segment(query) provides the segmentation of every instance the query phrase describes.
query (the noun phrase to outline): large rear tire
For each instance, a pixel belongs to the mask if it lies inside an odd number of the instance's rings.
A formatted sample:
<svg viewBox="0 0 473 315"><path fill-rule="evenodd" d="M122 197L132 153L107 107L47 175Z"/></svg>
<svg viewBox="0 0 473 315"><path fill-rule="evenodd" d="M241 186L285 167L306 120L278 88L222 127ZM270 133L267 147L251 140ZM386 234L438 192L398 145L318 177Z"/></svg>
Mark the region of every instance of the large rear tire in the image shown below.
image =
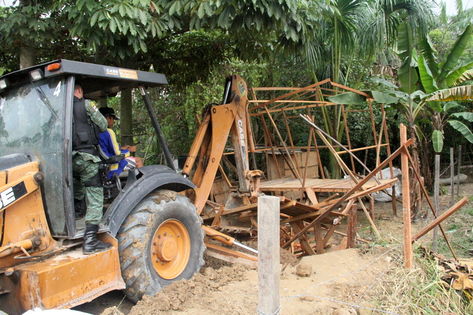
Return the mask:
<svg viewBox="0 0 473 315"><path fill-rule="evenodd" d="M126 284L126 294L128 298L135 302L141 299L143 295L153 295L160 291L163 287L177 280L190 278L204 265L203 254L205 249L204 240L204 234L201 228L201 219L197 214L194 205L185 197L168 190L161 190L149 196L139 203L127 218L118 232L119 252L122 276Z"/></svg>

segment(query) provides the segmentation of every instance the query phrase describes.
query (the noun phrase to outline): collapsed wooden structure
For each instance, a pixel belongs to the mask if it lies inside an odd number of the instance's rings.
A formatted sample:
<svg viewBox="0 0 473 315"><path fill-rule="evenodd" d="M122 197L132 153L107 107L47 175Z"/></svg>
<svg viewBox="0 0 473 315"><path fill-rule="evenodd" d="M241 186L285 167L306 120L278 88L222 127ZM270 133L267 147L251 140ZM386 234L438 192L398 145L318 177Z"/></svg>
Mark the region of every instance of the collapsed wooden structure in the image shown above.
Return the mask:
<svg viewBox="0 0 473 315"><path fill-rule="evenodd" d="M209 106L205 112L182 171L182 175L191 177L195 187L193 191L188 191L203 221L208 255L234 262L258 259L252 254L234 250L230 246L237 245L254 253L253 249L236 241L233 237L256 236L258 232L257 215L257 198L263 194L278 196L280 200L280 245L297 255L323 253L329 245L341 248L353 247L356 241L366 241L357 238L356 230L357 210L362 209L376 237L381 237L374 221L374 204L372 194L391 187L393 215L396 215L396 194L393 186L398 179L394 177L393 160L400 156L402 169L402 191L405 267L412 267L412 243L435 226L439 227L454 257L454 253L440 223L466 203L466 199L462 200L441 216L437 217L420 175L407 149L415 140L407 138L406 128L401 124L400 131L400 147L391 153L384 104L375 104L369 94L333 82L329 79L301 88L280 88L274 87L248 89L244 80L238 76L232 76L226 80L223 104ZM436 219L417 235L412 237L410 207L411 181L424 196ZM368 120L370 127L362 146L355 146L350 137L350 126L354 127L359 119ZM330 178L326 164L329 159L339 167L345 178ZM388 166L390 171L390 178L382 178L382 170ZM345 101L348 94L358 97L357 101ZM366 167L369 152L370 158L372 170ZM334 241L334 235L342 236L342 240ZM362 198L369 200L367 208ZM220 246L217 241L229 246Z"/></svg>
<svg viewBox="0 0 473 315"><path fill-rule="evenodd" d="M239 99L244 105L243 122L237 121L248 142L235 145L238 141L228 141L218 167L217 175L207 201L200 211L205 224L224 233L254 236L257 232L257 211L256 196L262 193L280 196L281 236L281 245L290 249L296 255L323 253L328 246L352 247L355 243L357 210L362 209L375 230L372 193L392 187L397 178L382 179L372 174L362 183L367 168L357 167L356 161L374 154L376 165L380 165L381 156L391 154L384 106L373 102L369 95L327 79L302 88L290 87L261 87L249 89L249 100ZM369 119L370 130L365 147L354 147L350 137L350 124L357 119ZM318 117L324 117L335 138L328 139L324 134L309 125L301 117L302 113L312 122ZM365 100L364 104L348 105L332 102L330 98L347 92L356 93ZM214 144L203 141L194 144L186 164L185 173L189 174L197 155L202 156L204 149ZM347 178L329 178L328 169L324 162L333 155L335 161ZM244 158L238 157L247 145L249 170L243 178L240 170L245 163ZM227 254L248 258L242 254L208 243L208 248ZM204 134L209 132L209 118L205 118L196 138L206 139ZM249 181L252 191L250 195L242 193L241 179ZM329 243L335 233L344 238L340 244ZM369 206L365 207L362 198L369 199ZM393 211L396 212L396 201L393 197ZM391 159L385 166L393 167ZM196 173L205 174L206 170L202 169ZM341 196L351 194L341 201ZM339 124L330 125L335 119ZM343 232L336 226L344 226Z"/></svg>

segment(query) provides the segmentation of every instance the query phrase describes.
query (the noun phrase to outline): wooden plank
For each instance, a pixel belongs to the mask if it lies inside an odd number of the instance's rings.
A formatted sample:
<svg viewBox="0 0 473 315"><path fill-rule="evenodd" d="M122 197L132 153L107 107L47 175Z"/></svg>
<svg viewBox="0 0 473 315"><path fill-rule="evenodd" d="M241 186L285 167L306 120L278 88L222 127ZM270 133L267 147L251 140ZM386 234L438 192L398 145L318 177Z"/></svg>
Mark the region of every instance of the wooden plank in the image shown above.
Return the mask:
<svg viewBox="0 0 473 315"><path fill-rule="evenodd" d="M205 242L205 244L207 248L207 250L211 249L218 252L223 254L224 255L238 258L242 258L251 261L255 261L255 263L258 259L257 257L241 252L237 251L215 244L207 242Z"/></svg>
<svg viewBox="0 0 473 315"><path fill-rule="evenodd" d="M304 233L305 234L301 234L299 238L299 241L304 252L308 255L314 255L315 253L308 241L307 235ZM293 229L296 233L298 233L302 230L301 221L297 221L293 222L290 222L290 224Z"/></svg>
<svg viewBox="0 0 473 315"><path fill-rule="evenodd" d="M221 215L223 214L224 210L225 207L222 205L221 204L213 220L211 225L214 226L219 226L221 221Z"/></svg>
<svg viewBox="0 0 473 315"><path fill-rule="evenodd" d="M350 135L350 132L348 126L347 119L347 115L345 109L345 105L341 105L341 109L343 120L346 137L349 151L350 150L352 150ZM352 167L352 172L356 172L355 162L353 157L354 156L350 155L350 159Z"/></svg>
<svg viewBox="0 0 473 315"><path fill-rule="evenodd" d="M329 215L331 211L332 211L348 198L363 185L367 182L380 171L390 162L398 156L402 152L406 151L408 146L412 145L414 139L409 139L406 143L398 148L394 153L389 156L382 162L370 173L364 178L354 187L346 193L324 213L315 219L301 231L295 235L283 245L283 249L287 247L296 239L305 232L317 222L322 220L325 217Z"/></svg>
<svg viewBox="0 0 473 315"><path fill-rule="evenodd" d="M461 208L468 202L468 198L467 197L463 197L463 198L442 214L435 219L429 224L420 231L413 237L412 238L410 243L416 241L427 233L457 211Z"/></svg>
<svg viewBox="0 0 473 315"><path fill-rule="evenodd" d="M337 154L340 155L347 154L345 153L352 152L356 152L365 150L370 149L375 149L379 146L377 145L371 145L369 146L361 147L353 149L346 151L338 151ZM386 147L389 145L387 144L380 144L379 147Z"/></svg>
<svg viewBox="0 0 473 315"><path fill-rule="evenodd" d="M356 246L356 241L355 243L356 238L356 234L357 214L357 205L353 205L349 213L348 219L347 232L347 246L348 248L352 248Z"/></svg>
<svg viewBox="0 0 473 315"><path fill-rule="evenodd" d="M329 240L331 238L335 231L335 225L332 224L328 229L324 237L323 241L323 245L324 249L326 247ZM322 225L319 227L322 228Z"/></svg>
<svg viewBox="0 0 473 315"><path fill-rule="evenodd" d="M279 100L281 100L291 96L299 93L313 88L324 84L330 82L330 79L326 79L318 82L308 86L290 92L277 97L269 101L252 108L251 109L251 110L264 107Z"/></svg>
<svg viewBox="0 0 473 315"><path fill-rule="evenodd" d="M358 202L360 205L373 230L377 239L379 240L381 239L381 235L374 222L373 219L368 211L365 206L361 198L358 198Z"/></svg>
<svg viewBox="0 0 473 315"><path fill-rule="evenodd" d="M303 214L286 219L282 220L281 223L282 224L294 222L308 219L319 216L320 215L326 211L321 210L323 211L318 211L310 213ZM332 211L330 214L333 216L345 216L347 215L341 212Z"/></svg>
<svg viewBox="0 0 473 315"><path fill-rule="evenodd" d="M367 93L351 88L348 87L344 85L340 84L336 82L331 82L333 81L329 82L334 86L350 91L363 96L367 98L371 98L370 97Z"/></svg>
<svg viewBox="0 0 473 315"><path fill-rule="evenodd" d="M206 250L205 254L212 257L234 264L237 263L250 266L256 268L257 266L257 262L239 257L236 257L223 254L209 247Z"/></svg>
<svg viewBox="0 0 473 315"><path fill-rule="evenodd" d="M260 185L260 190L265 191L295 190L305 190L308 186L315 192L330 192L334 191L339 192L346 192L353 188L356 184L350 179L322 179L310 178L306 179L305 187L302 186L299 180L291 178L287 178L283 180L279 179L267 181L262 181ZM362 186L363 189L369 189L377 186L378 185L375 180L371 180ZM378 180L382 185L391 184L397 180L395 179L390 179Z"/></svg>
<svg viewBox="0 0 473 315"><path fill-rule="evenodd" d="M253 204L251 204L238 207L230 209L226 209L221 215L226 215L241 212L249 210L253 210L257 208L257 204L255 203ZM207 215L202 217L203 220L211 219L215 217L217 213L213 214Z"/></svg>
<svg viewBox="0 0 473 315"><path fill-rule="evenodd" d="M311 188L306 188L305 191L307 195L308 198L312 204L313 205L319 204L315 193Z"/></svg>
<svg viewBox="0 0 473 315"><path fill-rule="evenodd" d="M311 104L323 104L330 103L332 102L320 101L302 100L278 100L271 103L286 103L290 104L291 103L304 103ZM270 100L266 100L260 99L258 100L250 100L249 103L266 103L270 102Z"/></svg>
<svg viewBox="0 0 473 315"><path fill-rule="evenodd" d="M381 122L384 126L384 138L387 145L386 147L386 151L388 155L391 155L391 150L389 138L387 125L386 123L386 119L385 119ZM397 216L397 200L396 195L395 186L393 186L392 189L391 201L393 214L395 216ZM395 177L394 176L393 166L392 161L390 164L389 162L390 174L391 178ZM381 104L381 112L383 113L383 117L386 117L385 113L384 104Z"/></svg>
<svg viewBox="0 0 473 315"><path fill-rule="evenodd" d="M321 224L319 223L314 226L314 236L316 244L316 250L317 254L322 254L324 251L324 240L322 236L322 233Z"/></svg>
<svg viewBox="0 0 473 315"><path fill-rule="evenodd" d="M402 181L403 217L404 245L403 249L404 255L404 268L412 268L413 262L413 256L411 238L411 209L410 198L409 175L409 163L407 155L404 151L401 154ZM401 145L405 144L407 140L407 130L405 125L401 123L400 128L400 137Z"/></svg>
<svg viewBox="0 0 473 315"><path fill-rule="evenodd" d="M435 218L435 214L434 207L431 200L429 195L424 185L420 183L420 186L421 190L424 195L425 199L426 199L430 209ZM441 231L444 238L448 247L452 254L455 260L458 261L458 259L443 228L441 224L439 224L440 231ZM413 172L416 178L419 183L423 182L421 177L417 169L413 167ZM413 160L408 151L407 150L407 155L410 163L413 164Z"/></svg>

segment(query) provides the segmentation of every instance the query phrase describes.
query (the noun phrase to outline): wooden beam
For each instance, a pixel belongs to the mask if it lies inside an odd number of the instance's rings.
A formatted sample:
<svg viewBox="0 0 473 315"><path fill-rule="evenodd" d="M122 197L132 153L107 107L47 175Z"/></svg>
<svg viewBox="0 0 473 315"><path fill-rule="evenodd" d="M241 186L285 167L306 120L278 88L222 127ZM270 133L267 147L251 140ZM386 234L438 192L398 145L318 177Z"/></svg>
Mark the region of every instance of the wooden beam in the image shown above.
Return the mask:
<svg viewBox="0 0 473 315"><path fill-rule="evenodd" d="M322 232L321 225L322 224L318 223L314 226L314 236L316 244L316 250L317 254L322 254L324 251L324 239L322 236Z"/></svg>
<svg viewBox="0 0 473 315"><path fill-rule="evenodd" d="M423 183L420 186L422 192L429 206L434 217L435 218L437 217L434 210L434 207L431 200L429 195ZM439 227L442 234L446 242L446 243L450 250L455 260L458 262L458 259L443 228L441 224L439 224ZM418 182L421 183L422 179L416 168L412 168L413 172ZM408 158L410 163L413 164L413 162L412 158L409 153L410 152L407 152Z"/></svg>
<svg viewBox="0 0 473 315"><path fill-rule="evenodd" d="M356 185L347 192L335 203L325 212L318 217L313 220L310 224L303 228L300 232L295 235L282 246L284 248L288 247L292 242L314 225L330 214L331 212L349 197L356 191L358 190L374 176L385 167L388 163L394 159L400 154L406 150L408 146L412 145L414 139L409 139L406 143L398 148L394 153L389 156L382 162L370 173L364 178Z"/></svg>
<svg viewBox="0 0 473 315"><path fill-rule="evenodd" d="M357 206L353 205L350 210L348 219L347 234L347 248L352 248L356 246L356 241L355 243L356 238L356 234L357 214Z"/></svg>
<svg viewBox="0 0 473 315"><path fill-rule="evenodd" d="M306 254L309 255L314 255L315 253L309 242L306 234L304 233L300 235L299 240L301 247ZM302 229L301 224L302 226L301 221L297 221L293 222L290 222L290 224L293 229L296 233L300 232Z"/></svg>
<svg viewBox="0 0 473 315"><path fill-rule="evenodd" d="M377 239L381 239L381 237L380 233L375 224L370 214L366 208L361 198L358 198L358 202L360 205L365 214L365 215L369 222Z"/></svg>
<svg viewBox="0 0 473 315"><path fill-rule="evenodd" d="M322 85L331 81L330 79L326 79L313 84L293 91L279 96L271 100L259 105L252 108L251 109L251 110L264 107L279 100L281 100L293 95L304 91L309 90L315 87Z"/></svg>
<svg viewBox="0 0 473 315"><path fill-rule="evenodd" d="M416 241L427 233L446 219L461 208L468 202L468 198L467 197L463 197L463 198L442 214L435 219L429 224L420 231L411 239L411 243L415 241Z"/></svg>

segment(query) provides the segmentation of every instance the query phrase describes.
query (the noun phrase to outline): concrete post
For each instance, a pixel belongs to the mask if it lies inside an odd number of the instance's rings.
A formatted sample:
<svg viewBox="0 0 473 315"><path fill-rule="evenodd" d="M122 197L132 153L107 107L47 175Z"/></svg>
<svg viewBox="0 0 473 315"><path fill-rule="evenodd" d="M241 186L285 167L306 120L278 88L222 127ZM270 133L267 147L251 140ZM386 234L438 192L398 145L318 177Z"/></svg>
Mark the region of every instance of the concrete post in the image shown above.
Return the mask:
<svg viewBox="0 0 473 315"><path fill-rule="evenodd" d="M258 267L259 289L258 314L267 315L280 313L280 298L279 294L280 268L280 198L273 196L262 196L258 198Z"/></svg>

